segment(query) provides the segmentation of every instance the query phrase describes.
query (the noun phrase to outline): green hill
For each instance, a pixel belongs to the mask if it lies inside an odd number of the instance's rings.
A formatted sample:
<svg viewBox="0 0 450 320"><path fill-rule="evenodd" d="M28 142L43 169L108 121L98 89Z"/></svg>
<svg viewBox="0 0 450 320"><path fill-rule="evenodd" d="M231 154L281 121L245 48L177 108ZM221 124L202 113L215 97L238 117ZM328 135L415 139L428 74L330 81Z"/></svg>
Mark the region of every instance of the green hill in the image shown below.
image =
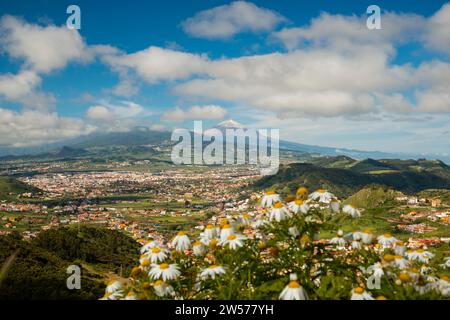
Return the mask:
<svg viewBox="0 0 450 320"><path fill-rule="evenodd" d="M341 169L350 167L351 166L357 162L357 160L355 160L349 157L345 156L341 156L333 157L330 156L326 157L319 157L314 159L311 163L312 163L317 166L329 168L341 168Z"/></svg>
<svg viewBox="0 0 450 320"><path fill-rule="evenodd" d="M23 193L34 192L39 191L35 188L27 185L19 181L12 177L0 176L0 200L9 200L15 198L19 195Z"/></svg>
<svg viewBox="0 0 450 320"><path fill-rule="evenodd" d="M77 227L67 227L42 232L37 238L27 242L14 235L0 236L0 267L16 252L16 256L5 273L0 276L0 300L61 299L97 299L104 293L105 279L109 273L123 271L125 275L139 257L138 250L139 246L134 240L119 232L92 226L80 226L79 232ZM73 264L81 266L81 290L68 290L66 286L66 269Z"/></svg>
<svg viewBox="0 0 450 320"><path fill-rule="evenodd" d="M398 171L399 170L395 167L390 165L376 160L370 159L366 159L364 160L355 162L350 168L352 171L360 173L369 173L376 174L392 172Z"/></svg>
<svg viewBox="0 0 450 320"><path fill-rule="evenodd" d="M328 189L340 197L347 197L355 193L366 186L373 184L387 186L406 193L414 193L428 189L450 189L450 180L426 171L421 172L407 171L391 171L380 174L368 174L355 172L351 169L342 169L318 167L312 164L304 164L296 163L282 166L276 175L264 177L257 181L254 186L259 189L275 188L281 192L287 193L294 192L298 186L305 186L312 190L320 188Z"/></svg>
<svg viewBox="0 0 450 320"><path fill-rule="evenodd" d="M373 185L364 188L358 191L358 192L346 199L344 203L353 205L354 207L363 208L376 208L381 206L385 207L394 202L396 197L401 195L401 193L392 189L381 186Z"/></svg>

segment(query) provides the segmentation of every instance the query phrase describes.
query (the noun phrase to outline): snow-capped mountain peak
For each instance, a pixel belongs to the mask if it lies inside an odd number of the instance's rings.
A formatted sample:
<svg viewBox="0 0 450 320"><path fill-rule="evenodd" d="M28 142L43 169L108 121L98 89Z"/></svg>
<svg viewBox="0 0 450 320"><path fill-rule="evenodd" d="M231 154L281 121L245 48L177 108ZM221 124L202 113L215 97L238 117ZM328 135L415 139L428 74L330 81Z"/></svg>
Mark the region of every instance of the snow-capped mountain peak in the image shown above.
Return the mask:
<svg viewBox="0 0 450 320"><path fill-rule="evenodd" d="M244 126L238 122L232 119L230 119L219 123L216 127L216 128L223 129L237 129L244 128Z"/></svg>

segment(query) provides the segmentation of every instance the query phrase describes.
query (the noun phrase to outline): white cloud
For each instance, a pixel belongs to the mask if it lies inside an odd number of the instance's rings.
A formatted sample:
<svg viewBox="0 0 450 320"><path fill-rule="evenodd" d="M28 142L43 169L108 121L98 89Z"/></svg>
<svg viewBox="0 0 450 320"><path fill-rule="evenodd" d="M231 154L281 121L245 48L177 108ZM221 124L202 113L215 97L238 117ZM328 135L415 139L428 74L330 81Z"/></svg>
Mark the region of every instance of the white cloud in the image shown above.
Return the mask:
<svg viewBox="0 0 450 320"><path fill-rule="evenodd" d="M310 25L305 27L285 28L278 32L273 33L271 38L280 41L289 50L307 46L326 47L344 51L353 50L376 45L378 50L392 51L393 41L397 45L404 42L417 40L417 36L422 33L425 27L426 21L424 17L413 14L406 14L386 13L382 15L382 30L369 30L366 25L367 16L354 16L334 15L326 13L322 13L319 17L312 19Z"/></svg>
<svg viewBox="0 0 450 320"><path fill-rule="evenodd" d="M88 118L95 120L103 120L120 119L133 118L144 114L148 115L149 113L145 111L144 107L136 103L129 101L123 101L118 104L113 104L103 101L98 105L92 106L87 110L86 114Z"/></svg>
<svg viewBox="0 0 450 320"><path fill-rule="evenodd" d="M224 39L229 38L238 33L252 31L250 32L272 31L277 25L286 20L281 15L271 10L259 7L251 3L243 1L237 1L229 4L202 11L184 21L182 25L185 32L194 37L212 39Z"/></svg>
<svg viewBox="0 0 450 320"><path fill-rule="evenodd" d="M93 57L92 52L88 48L79 33L75 30L70 30L65 26L58 27L53 25L42 27L38 25L31 24L12 16L3 16L0 20L0 44L3 51L13 58L24 60L26 67L39 72L47 73L53 70L65 67L67 63L74 61L85 62Z"/></svg>
<svg viewBox="0 0 450 320"><path fill-rule="evenodd" d="M13 74L9 73L5 74L0 74L0 97L7 100L18 102L27 107L44 110L51 106L53 106L55 102L55 98L51 95L36 91L36 87L40 86L42 79L33 71L28 71L21 71L17 74Z"/></svg>
<svg viewBox="0 0 450 320"><path fill-rule="evenodd" d="M106 107L99 105L95 105L97 106L91 106L86 112L86 116L90 119L94 120L107 121L111 121L114 117L113 112L111 111Z"/></svg>
<svg viewBox="0 0 450 320"><path fill-rule="evenodd" d="M129 101L122 101L118 103L112 103L105 101L100 101L99 104L91 106L86 112L86 118L92 122L96 126L103 130L110 131L126 131L135 126L141 124L146 124L143 118L152 114L147 110L142 106L136 103Z"/></svg>
<svg viewBox="0 0 450 320"><path fill-rule="evenodd" d="M204 55L199 55L178 51L156 47L152 46L144 50L131 54L107 55L103 57L103 61L123 75L127 70L131 69L148 82L152 84L162 81L170 81L187 78L193 74L203 71L207 62L207 57Z"/></svg>
<svg viewBox="0 0 450 320"><path fill-rule="evenodd" d="M448 89L444 91L432 90L417 93L417 104L419 112L436 113L450 113L450 93Z"/></svg>
<svg viewBox="0 0 450 320"><path fill-rule="evenodd" d="M34 145L53 142L76 137L85 134L93 132L95 128L85 124L82 120L78 119L58 116L56 113L52 112L35 111L31 110L25 110L18 112L7 109L0 108L0 145L5 145L19 147Z"/></svg>
<svg viewBox="0 0 450 320"><path fill-rule="evenodd" d="M222 119L226 116L227 112L223 107L215 105L207 105L203 106L193 106L186 110L177 107L171 110L166 111L162 116L162 120L166 121L170 121L181 122L187 120L217 120Z"/></svg>
<svg viewBox="0 0 450 320"><path fill-rule="evenodd" d="M429 19L427 29L425 40L426 44L430 46L431 48L450 54L450 3L446 4L437 12Z"/></svg>

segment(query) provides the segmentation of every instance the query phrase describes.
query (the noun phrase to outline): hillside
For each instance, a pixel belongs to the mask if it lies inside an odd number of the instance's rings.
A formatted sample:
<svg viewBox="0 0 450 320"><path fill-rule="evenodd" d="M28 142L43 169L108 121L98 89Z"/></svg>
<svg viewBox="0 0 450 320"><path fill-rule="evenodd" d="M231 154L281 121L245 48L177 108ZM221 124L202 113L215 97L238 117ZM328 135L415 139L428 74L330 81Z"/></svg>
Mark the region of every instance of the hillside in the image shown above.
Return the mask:
<svg viewBox="0 0 450 320"><path fill-rule="evenodd" d="M351 170L355 172L362 173L380 174L381 173L394 172L400 170L394 166L372 159L365 159L365 160L354 162L350 167Z"/></svg>
<svg viewBox="0 0 450 320"><path fill-rule="evenodd" d="M0 300L13 299L96 299L103 293L105 281L111 272L119 273L121 270L126 273L138 257L138 249L139 245L127 236L119 232L90 226L81 226L79 232L77 227L62 228L42 232L37 239L29 241L22 240L14 235L0 236L0 266L17 251L16 257L5 274L0 276L3 280L0 284ZM68 290L66 286L67 275L66 270L68 266L73 264L82 265L82 290Z"/></svg>
<svg viewBox="0 0 450 320"><path fill-rule="evenodd" d="M11 177L4 177L0 176L0 200L8 200L16 198L18 194L19 195L23 193L32 192L37 192L38 190L37 189L27 185Z"/></svg>
<svg viewBox="0 0 450 320"><path fill-rule="evenodd" d="M299 185L304 185L312 190L322 188L332 190L338 197L347 197L365 187L373 184L387 186L406 193L415 193L427 189L450 189L450 180L427 171L423 171L419 172L406 170L388 171L378 174L370 174L355 172L352 168L346 169L321 167L311 164L301 164L297 163L280 167L279 171L276 175L265 177L257 181L254 185L257 188L262 189L273 188L286 193L294 192Z"/></svg>
<svg viewBox="0 0 450 320"><path fill-rule="evenodd" d="M362 208L377 208L381 206L385 207L394 202L396 197L401 195L401 193L392 189L382 186L372 185L359 190L358 192L346 199L345 204L350 204L355 207Z"/></svg>

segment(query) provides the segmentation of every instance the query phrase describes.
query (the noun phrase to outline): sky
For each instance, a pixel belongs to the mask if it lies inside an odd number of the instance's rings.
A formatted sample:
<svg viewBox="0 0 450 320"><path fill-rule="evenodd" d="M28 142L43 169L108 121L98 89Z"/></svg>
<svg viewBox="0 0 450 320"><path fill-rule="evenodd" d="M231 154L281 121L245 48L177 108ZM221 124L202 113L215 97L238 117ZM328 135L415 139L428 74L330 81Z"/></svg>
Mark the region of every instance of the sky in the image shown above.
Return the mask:
<svg viewBox="0 0 450 320"><path fill-rule="evenodd" d="M143 125L155 130L171 130L177 127L192 127L194 120L203 120L205 128L231 118L253 128L278 128L282 139L309 144L355 149L442 155L450 152L450 1L351 1L345 0L287 1L218 1L202 0L180 1L83 1L1 0L0 5L0 146L28 146L49 143L99 131L124 131ZM66 7L77 4L81 11L81 30L68 29ZM374 4L381 8L381 29L369 29L367 7Z"/></svg>

